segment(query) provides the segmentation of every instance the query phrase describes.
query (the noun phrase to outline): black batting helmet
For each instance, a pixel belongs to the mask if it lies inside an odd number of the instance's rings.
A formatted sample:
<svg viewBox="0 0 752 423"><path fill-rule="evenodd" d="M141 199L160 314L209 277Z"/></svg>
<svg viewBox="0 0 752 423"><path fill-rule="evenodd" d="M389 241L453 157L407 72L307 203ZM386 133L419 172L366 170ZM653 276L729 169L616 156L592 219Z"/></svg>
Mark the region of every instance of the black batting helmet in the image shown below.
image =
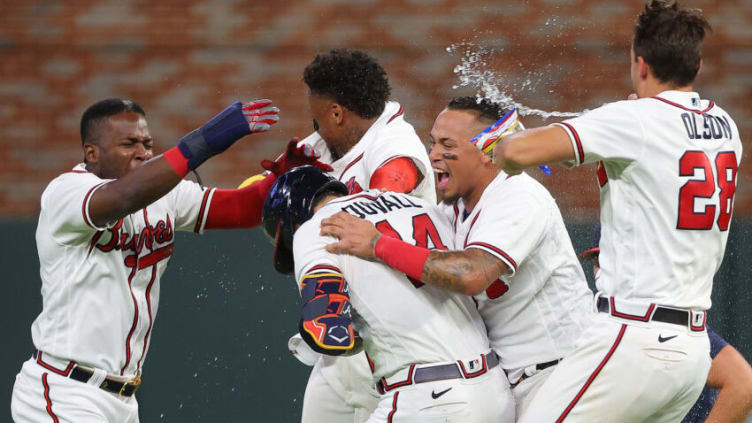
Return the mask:
<svg viewBox="0 0 752 423"><path fill-rule="evenodd" d="M267 235L273 239L275 244L274 265L277 271L284 274L292 273L294 269L293 255L292 251L293 243L293 236L297 225L302 224L312 217L314 200L317 195L326 192L330 192L347 195L349 190L343 183L327 175L316 167L307 165L295 168L280 176L272 187L265 201L263 210L262 221L263 228Z"/></svg>

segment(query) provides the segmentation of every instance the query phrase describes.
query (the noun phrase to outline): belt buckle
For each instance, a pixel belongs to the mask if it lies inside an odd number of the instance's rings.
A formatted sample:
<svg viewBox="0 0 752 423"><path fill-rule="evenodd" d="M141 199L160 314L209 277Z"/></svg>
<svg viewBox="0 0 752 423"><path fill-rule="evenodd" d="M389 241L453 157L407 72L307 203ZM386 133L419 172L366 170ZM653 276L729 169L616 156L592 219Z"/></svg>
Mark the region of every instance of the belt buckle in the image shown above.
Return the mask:
<svg viewBox="0 0 752 423"><path fill-rule="evenodd" d="M134 394L138 390L140 386L142 381L139 375L137 375L137 376L123 384L119 392L120 397L124 396L124 392L128 386L133 386L134 388L133 392L131 393Z"/></svg>

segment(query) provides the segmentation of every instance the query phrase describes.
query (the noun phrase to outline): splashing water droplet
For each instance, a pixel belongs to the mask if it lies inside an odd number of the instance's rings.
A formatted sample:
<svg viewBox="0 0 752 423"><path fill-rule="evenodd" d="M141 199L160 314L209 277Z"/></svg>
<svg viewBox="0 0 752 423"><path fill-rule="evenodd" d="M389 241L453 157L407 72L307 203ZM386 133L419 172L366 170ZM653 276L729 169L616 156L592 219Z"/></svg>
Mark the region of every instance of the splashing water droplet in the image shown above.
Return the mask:
<svg viewBox="0 0 752 423"><path fill-rule="evenodd" d="M449 54L460 54L460 64L455 66L453 70L458 76L459 84L453 85L453 89L464 87L471 87L476 89L476 96L479 100L485 98L506 108L516 107L520 115L537 115L545 119L553 117L576 117L587 111L575 112L547 111L526 106L514 100L513 96L506 93L505 89L509 84L503 76L487 68L488 64L486 57L497 52L493 49L488 49L470 42L465 42L458 44L453 44L446 49ZM516 89L523 90L534 90L536 85L533 79L542 80L545 72L528 72L528 78ZM522 68L522 63L517 64Z"/></svg>

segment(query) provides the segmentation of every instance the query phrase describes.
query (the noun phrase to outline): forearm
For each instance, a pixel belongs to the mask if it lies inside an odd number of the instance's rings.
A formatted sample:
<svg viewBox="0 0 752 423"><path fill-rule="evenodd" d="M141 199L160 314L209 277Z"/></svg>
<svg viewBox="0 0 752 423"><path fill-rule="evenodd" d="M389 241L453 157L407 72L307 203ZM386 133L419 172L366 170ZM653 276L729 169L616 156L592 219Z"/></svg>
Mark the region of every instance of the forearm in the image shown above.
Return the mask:
<svg viewBox="0 0 752 423"><path fill-rule="evenodd" d="M483 291L495 278L487 280L487 275L482 274L467 256L464 251L448 252L432 251L429 255L423 267L421 281L425 283L453 291L468 295L476 295Z"/></svg>
<svg viewBox="0 0 752 423"><path fill-rule="evenodd" d="M93 223L98 226L113 222L145 207L162 197L175 187L182 178L173 168L162 154L135 168L122 177L105 184L96 191L89 204L89 212Z"/></svg>
<svg viewBox="0 0 752 423"><path fill-rule="evenodd" d="M742 389L732 389L730 386L729 389L721 389L708 417L705 421L707 423L739 423L744 422L746 417L752 412L752 398Z"/></svg>
<svg viewBox="0 0 752 423"><path fill-rule="evenodd" d="M390 266L421 282L468 295L475 295L481 292L499 276L482 264L478 263L478 250L473 249L464 251L433 251L423 247L415 246L395 238L380 235L376 240L374 247L374 255Z"/></svg>
<svg viewBox="0 0 752 423"><path fill-rule="evenodd" d="M546 164L558 163L569 160L574 160L574 149L565 130L554 124L546 127L530 129L511 135L500 142L494 149L494 162L501 168L509 173L517 173L526 168Z"/></svg>
<svg viewBox="0 0 752 423"><path fill-rule="evenodd" d="M242 189L226 190L217 189L213 195L208 214L205 229L214 229L251 228L261 224L264 202L272 186L276 180L276 176L271 173L264 178Z"/></svg>

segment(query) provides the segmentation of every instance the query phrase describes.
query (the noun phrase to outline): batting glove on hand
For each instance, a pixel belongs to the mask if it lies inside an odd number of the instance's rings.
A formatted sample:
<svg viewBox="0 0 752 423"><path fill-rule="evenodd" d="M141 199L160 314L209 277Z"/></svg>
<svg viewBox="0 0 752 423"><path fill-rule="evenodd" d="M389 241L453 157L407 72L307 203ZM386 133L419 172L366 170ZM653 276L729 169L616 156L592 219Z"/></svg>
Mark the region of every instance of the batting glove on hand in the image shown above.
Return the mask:
<svg viewBox="0 0 752 423"><path fill-rule="evenodd" d="M248 123L250 129L250 133L263 132L269 130L271 126L279 121L279 109L276 107L270 106L272 100L263 99L242 103L242 113Z"/></svg>
<svg viewBox="0 0 752 423"><path fill-rule="evenodd" d="M183 156L188 159L188 168L192 170L211 157L222 152L239 139L251 133L268 130L270 126L278 120L279 110L275 107L270 107L271 100L259 100L248 103L235 102L199 128L184 136L178 143L178 147Z"/></svg>
<svg viewBox="0 0 752 423"><path fill-rule="evenodd" d="M292 138L288 143L285 152L275 161L263 160L260 165L265 169L273 173L278 177L293 168L305 165L312 165L328 173L333 170L331 166L319 161L319 157L309 145L297 146L299 138Z"/></svg>

